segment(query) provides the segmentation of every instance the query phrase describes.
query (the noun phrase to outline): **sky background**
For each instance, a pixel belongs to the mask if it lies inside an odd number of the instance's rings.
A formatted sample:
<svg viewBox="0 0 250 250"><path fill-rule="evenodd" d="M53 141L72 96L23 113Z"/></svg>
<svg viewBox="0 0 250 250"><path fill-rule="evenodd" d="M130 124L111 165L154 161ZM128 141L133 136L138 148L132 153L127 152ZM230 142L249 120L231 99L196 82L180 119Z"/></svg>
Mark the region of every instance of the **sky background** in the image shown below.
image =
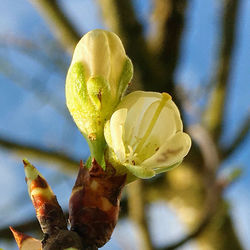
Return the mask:
<svg viewBox="0 0 250 250"><path fill-rule="evenodd" d="M43 147L65 151L77 160L86 159L89 153L86 143L69 116L65 105L64 88L65 77L70 59L55 41L47 25L29 2L25 0L2 0L0 11L1 16L0 23L0 137ZM219 0L191 0L189 4L181 50L181 59L176 74L176 82L186 87L191 95L201 86L208 85L214 72L220 31L221 6ZM250 113L250 0L241 0L236 36L236 41L230 78L230 88L226 111L226 116L221 144L226 145L233 139L242 122ZM34 216L34 210L28 196L24 179L24 173L21 160L25 155L17 156L0 147L0 228L20 223ZM250 182L250 172L248 159L250 154L250 135L248 139L228 161L223 163L222 174L237 166L243 169L243 176L227 189L225 196L229 200L232 215L238 235L246 249L250 249L250 237L250 198L249 194ZM158 202L149 207L150 220L153 238L158 246L175 241L185 234L185 230L175 216L173 211L162 202ZM87 0L58 1L65 12L76 26L81 35L94 28L105 28L98 8L95 1ZM33 162L46 178L58 198L60 204L66 209L73 184L74 178L66 174L59 173L55 168L53 161L50 165L40 162ZM136 232L133 224L127 220L120 220L110 242L102 249L135 249ZM152 5L146 0L136 0L135 5L138 17L145 27L145 37L149 32L149 16ZM202 110L206 98L205 94L196 98L195 103L198 109ZM0 242L0 248L9 249L18 249L14 244L9 245L5 242ZM195 244L191 243L179 249L195 249ZM193 123L197 122L197 117L190 115L189 120ZM54 56L55 61L51 61L51 52Z"/></svg>

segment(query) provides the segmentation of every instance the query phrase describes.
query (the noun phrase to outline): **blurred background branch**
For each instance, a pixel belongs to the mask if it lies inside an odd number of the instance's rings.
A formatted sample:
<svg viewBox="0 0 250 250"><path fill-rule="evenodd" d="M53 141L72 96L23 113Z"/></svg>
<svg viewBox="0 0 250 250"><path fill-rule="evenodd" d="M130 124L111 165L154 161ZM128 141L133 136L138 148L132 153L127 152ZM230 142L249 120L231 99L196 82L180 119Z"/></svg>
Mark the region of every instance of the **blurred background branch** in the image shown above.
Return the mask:
<svg viewBox="0 0 250 250"><path fill-rule="evenodd" d="M30 0L30 1L38 10L41 13L48 23L51 29L58 40L69 53L73 52L74 48L80 39L81 37L74 26L72 24L68 18L66 17L61 8L56 0Z"/></svg>
<svg viewBox="0 0 250 250"><path fill-rule="evenodd" d="M0 137L0 147L1 147L8 150L13 154L20 156L22 160L22 158L27 157L34 160L40 159L38 160L49 162L53 162L57 167L60 171L68 173L73 174L77 173L78 165L79 167L79 162L66 154L60 151L55 151L23 143L15 142L2 137Z"/></svg>
<svg viewBox="0 0 250 250"><path fill-rule="evenodd" d="M222 21L221 32L222 33L221 37L220 46L218 54L218 62L216 68L215 67L216 72L215 76L213 80L214 88L211 95L207 109L205 118L206 125L217 141L219 139L222 131L224 115L229 85L230 75L232 65L232 59L235 45L236 33L237 17L240 0L223 0L223 7L224 5L223 12L224 12Z"/></svg>

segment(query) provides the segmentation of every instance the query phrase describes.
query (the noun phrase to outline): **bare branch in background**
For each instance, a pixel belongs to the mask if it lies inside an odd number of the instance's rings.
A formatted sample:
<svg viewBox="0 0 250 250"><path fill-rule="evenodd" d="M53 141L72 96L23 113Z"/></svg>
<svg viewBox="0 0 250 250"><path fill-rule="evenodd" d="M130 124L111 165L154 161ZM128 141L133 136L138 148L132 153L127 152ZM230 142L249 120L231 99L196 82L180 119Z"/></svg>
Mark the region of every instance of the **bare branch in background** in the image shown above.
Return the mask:
<svg viewBox="0 0 250 250"><path fill-rule="evenodd" d="M199 236L206 228L211 221L217 210L219 205L221 202L221 198L218 197L220 197L224 187L217 184L212 188L214 193L215 192L219 195L210 196L208 200L207 201L206 208L204 213L203 218L198 226L189 234L182 239L177 242L165 247L157 249L160 250L172 250L177 248L183 245L189 241Z"/></svg>
<svg viewBox="0 0 250 250"><path fill-rule="evenodd" d="M63 107L62 103L53 95L53 97L49 91L45 91L46 86L45 83L47 79L49 76L45 74L43 77L35 77L29 76L13 64L6 58L0 58L0 73L12 81L16 84L32 92L43 104L50 105L55 109L58 113L67 118L69 118L69 115L67 111L66 113L66 107Z"/></svg>
<svg viewBox="0 0 250 250"><path fill-rule="evenodd" d="M58 5L56 0L30 0L30 2L34 5L47 21L49 24L53 32L58 40L69 53L72 53L76 44L77 44L81 37L80 36L73 25L65 15L62 10Z"/></svg>
<svg viewBox="0 0 250 250"><path fill-rule="evenodd" d="M250 116L248 116L241 126L238 133L237 134L234 140L230 146L223 151L222 149L222 156L225 158L229 157L233 153L237 150L237 149L245 140L250 131Z"/></svg>
<svg viewBox="0 0 250 250"><path fill-rule="evenodd" d="M39 234L40 232L40 235L42 238L40 226L36 218L31 218L31 219L26 221L23 223L19 225L15 225L15 228L17 228L17 230L24 232L29 232L29 231L33 233L34 234ZM13 239L13 236L10 230L9 231L9 227L5 227L0 229L0 238L8 240Z"/></svg>
<svg viewBox="0 0 250 250"><path fill-rule="evenodd" d="M166 88L164 85L164 80L162 74L159 70L156 60L152 55L149 50L143 33L143 28L136 16L131 0L99 0L100 5L103 15L105 21L108 25L110 29L117 33L121 37L126 49L127 55L132 59L136 72L134 73L139 74L139 80L142 84L146 90L158 90Z"/></svg>
<svg viewBox="0 0 250 250"><path fill-rule="evenodd" d="M154 0L153 24L153 28L155 29L155 32L152 32L151 37L150 43L152 48L154 52L154 55L158 57L164 69L162 69L165 74L165 85L170 93L174 93L174 74L179 58L180 47L181 43L181 39L185 21L185 13L187 4L187 0Z"/></svg>
<svg viewBox="0 0 250 250"><path fill-rule="evenodd" d="M31 232L39 234L40 233L41 235L41 231L40 226L37 220L35 217L20 224L17 224L12 227L15 227L18 231L27 232ZM128 203L127 199L122 198L121 203L121 210L119 214L119 218L121 219L125 217L127 217L128 211ZM13 236L10 231L8 226L0 228L0 239L6 239L4 240L13 239ZM64 211L65 216L67 219L69 215L68 211Z"/></svg>
<svg viewBox="0 0 250 250"><path fill-rule="evenodd" d="M217 67L216 66L217 71L214 79L215 83L215 87L212 93L207 110L205 117L205 121L206 125L214 136L216 140L220 138L223 122L223 120L227 94L231 69L232 58L234 49L236 28L237 20L237 16L240 0L224 0L224 14L222 22L222 31L221 42L219 51L219 55Z"/></svg>
<svg viewBox="0 0 250 250"><path fill-rule="evenodd" d="M74 174L76 173L78 169L79 163L76 159L74 159L62 152L45 149L22 143L14 142L6 139L2 137L0 137L0 147L1 147L11 151L10 152L14 154L19 155L23 158L23 157L27 157L31 159L33 159L45 161L51 163L56 164L61 171L67 173Z"/></svg>
<svg viewBox="0 0 250 250"><path fill-rule="evenodd" d="M153 248L149 230L149 226L147 220L146 210L145 205L145 200L144 196L145 196L143 188L143 184L142 180L138 180L133 183L132 183L127 186L128 202L129 213L129 217L132 221L136 223L137 230L138 234L140 237L140 245L139 249L144 250L152 250Z"/></svg>
<svg viewBox="0 0 250 250"><path fill-rule="evenodd" d="M208 131L205 128L198 124L191 126L189 126L188 131L189 132L193 139L198 145L200 149L203 156L203 159L205 167L208 171L214 174L217 167L218 169L220 161L217 149L217 147Z"/></svg>
<svg viewBox="0 0 250 250"><path fill-rule="evenodd" d="M18 50L40 64L45 68L49 67L52 71L56 70L58 73L62 73L64 75L67 71L67 67L68 67L67 63L65 59L66 52L58 46L59 43L54 39L49 38L46 36L41 35L39 42L28 39L21 37L5 33L0 36L0 44L1 48L12 50ZM46 40L46 43L43 41Z"/></svg>

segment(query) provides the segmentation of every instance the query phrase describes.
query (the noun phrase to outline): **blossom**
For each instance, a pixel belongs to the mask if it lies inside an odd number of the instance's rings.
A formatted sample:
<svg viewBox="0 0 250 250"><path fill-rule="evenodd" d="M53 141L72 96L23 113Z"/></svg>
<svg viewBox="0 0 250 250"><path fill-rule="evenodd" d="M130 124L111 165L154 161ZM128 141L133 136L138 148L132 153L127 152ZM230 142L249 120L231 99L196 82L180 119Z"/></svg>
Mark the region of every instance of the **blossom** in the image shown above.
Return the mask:
<svg viewBox="0 0 250 250"><path fill-rule="evenodd" d="M170 95L166 93L135 91L125 97L118 106L105 126L105 136L109 149L108 157L110 161L116 162L117 166L122 166L126 168L126 171L139 178L149 178L157 174L171 169L179 165L187 154L191 146L191 140L188 134L183 132L183 125L178 108L172 100Z"/></svg>
<svg viewBox="0 0 250 250"><path fill-rule="evenodd" d="M76 124L82 133L86 138L89 144L92 157L96 159L100 163L101 154L105 145L103 130L105 121L109 119L115 108L120 101L122 96L126 89L133 75L133 67L131 61L127 56L121 41L117 35L108 31L97 29L91 31L84 35L77 45L75 49L70 67L67 75L66 84L66 100L67 106Z"/></svg>

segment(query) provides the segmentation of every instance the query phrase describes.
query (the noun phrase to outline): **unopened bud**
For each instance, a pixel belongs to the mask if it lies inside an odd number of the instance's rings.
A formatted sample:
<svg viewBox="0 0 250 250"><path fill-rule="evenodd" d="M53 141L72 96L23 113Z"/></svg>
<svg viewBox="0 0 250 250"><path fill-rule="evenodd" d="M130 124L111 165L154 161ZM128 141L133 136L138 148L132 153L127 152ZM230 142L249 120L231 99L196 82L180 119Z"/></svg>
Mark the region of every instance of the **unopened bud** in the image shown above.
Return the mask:
<svg viewBox="0 0 250 250"><path fill-rule="evenodd" d="M111 32L97 29L89 32L80 40L75 49L71 65L69 69L66 81L66 96L67 106L76 124L89 143L92 158L95 158L99 164L102 164L103 156L103 150L105 143L103 132L104 123L110 116L119 102L127 87L132 77L133 71L132 63L125 53L122 43L118 36Z"/></svg>
<svg viewBox="0 0 250 250"><path fill-rule="evenodd" d="M56 197L47 182L37 169L26 160L23 160L26 179L29 194L35 208L37 218L41 226L43 232L47 234L52 234L56 230L63 229L67 230L66 220L64 216L63 212L60 206L57 201Z"/></svg>

